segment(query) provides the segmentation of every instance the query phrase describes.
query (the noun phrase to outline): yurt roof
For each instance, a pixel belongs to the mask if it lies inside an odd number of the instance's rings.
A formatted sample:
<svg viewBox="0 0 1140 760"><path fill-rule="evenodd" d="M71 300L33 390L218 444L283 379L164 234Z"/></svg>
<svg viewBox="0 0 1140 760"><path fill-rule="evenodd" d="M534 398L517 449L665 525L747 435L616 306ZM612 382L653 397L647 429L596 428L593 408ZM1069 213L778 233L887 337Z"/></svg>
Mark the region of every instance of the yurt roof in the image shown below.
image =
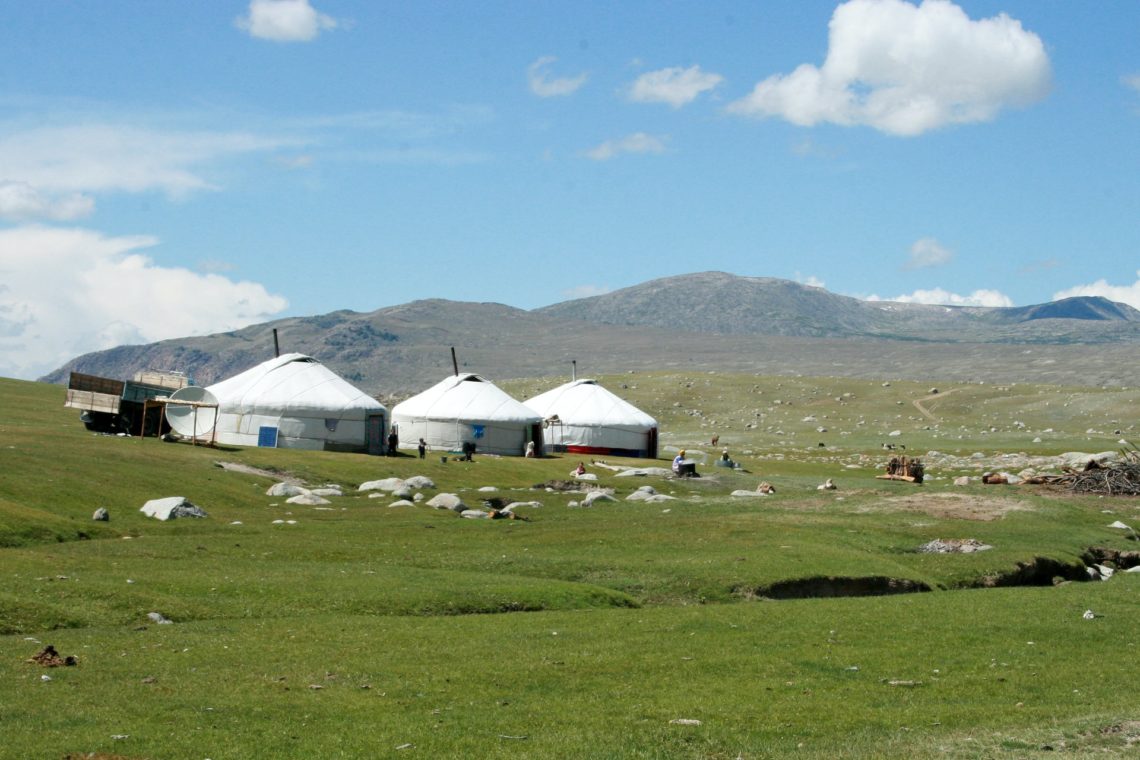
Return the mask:
<svg viewBox="0 0 1140 760"><path fill-rule="evenodd" d="M383 405L311 357L298 353L290 353L266 361L239 374L208 387L209 391L218 399L222 411L272 408L340 411L352 409L384 410Z"/></svg>
<svg viewBox="0 0 1140 760"><path fill-rule="evenodd" d="M424 391L396 405L392 410L392 415L436 420L501 421L528 423L541 423L541 417L532 410L513 398L486 379L473 373L465 373L448 377Z"/></svg>
<svg viewBox="0 0 1140 760"><path fill-rule="evenodd" d="M592 379L583 379L570 382L525 401L525 405L532 409L545 419L557 415L563 423L577 425L616 425L654 427L658 424L655 419L605 388Z"/></svg>

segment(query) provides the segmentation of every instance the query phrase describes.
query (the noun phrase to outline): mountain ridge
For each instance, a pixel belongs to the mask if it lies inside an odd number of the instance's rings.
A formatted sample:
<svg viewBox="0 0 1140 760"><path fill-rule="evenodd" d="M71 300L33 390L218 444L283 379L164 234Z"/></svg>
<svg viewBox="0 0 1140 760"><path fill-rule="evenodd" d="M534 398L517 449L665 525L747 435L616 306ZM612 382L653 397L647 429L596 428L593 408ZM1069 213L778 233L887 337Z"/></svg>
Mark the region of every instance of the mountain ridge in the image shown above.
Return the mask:
<svg viewBox="0 0 1140 760"><path fill-rule="evenodd" d="M1080 297L1026 307L939 306L879 301L867 302L787 280L705 272L657 279L603 295L576 299L528 311L500 303L422 299L366 312L340 310L308 317L288 317L227 332L103 350L77 357L40 380L64 384L71 370L125 378L142 368L179 369L205 385L226 378L272 356L276 328L283 350L310 354L372 394L398 396L420 390L452 371L450 347L456 345L462 367L495 378L546 376L564 371L574 359L590 373L676 368L755 372L769 374L809 374L1007 382L1126 383L1140 353L1140 311L1102 298Z"/></svg>

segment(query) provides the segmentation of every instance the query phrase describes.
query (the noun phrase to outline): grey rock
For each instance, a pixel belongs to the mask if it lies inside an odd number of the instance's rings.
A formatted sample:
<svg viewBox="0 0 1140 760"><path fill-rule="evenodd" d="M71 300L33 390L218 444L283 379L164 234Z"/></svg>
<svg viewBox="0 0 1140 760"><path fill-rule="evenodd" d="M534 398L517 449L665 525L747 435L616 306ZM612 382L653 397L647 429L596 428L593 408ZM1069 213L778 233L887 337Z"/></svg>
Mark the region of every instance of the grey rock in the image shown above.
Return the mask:
<svg viewBox="0 0 1140 760"><path fill-rule="evenodd" d="M109 512L105 507L101 507L96 509L92 517L92 521L109 521Z"/></svg>

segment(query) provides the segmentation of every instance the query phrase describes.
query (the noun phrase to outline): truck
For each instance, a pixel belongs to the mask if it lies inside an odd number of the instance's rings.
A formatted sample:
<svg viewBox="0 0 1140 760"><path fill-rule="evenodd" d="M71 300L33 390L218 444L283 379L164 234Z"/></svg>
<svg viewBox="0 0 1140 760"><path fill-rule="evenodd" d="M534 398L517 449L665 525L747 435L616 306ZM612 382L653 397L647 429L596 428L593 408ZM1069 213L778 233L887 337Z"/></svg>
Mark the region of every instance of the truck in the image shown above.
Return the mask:
<svg viewBox="0 0 1140 760"><path fill-rule="evenodd" d="M89 431L105 433L139 435L156 435L168 431L161 405L154 405L147 409L146 401L168 396L194 382L181 372L145 370L135 374L131 380L125 381L76 372L70 372L65 407L81 410L80 418Z"/></svg>

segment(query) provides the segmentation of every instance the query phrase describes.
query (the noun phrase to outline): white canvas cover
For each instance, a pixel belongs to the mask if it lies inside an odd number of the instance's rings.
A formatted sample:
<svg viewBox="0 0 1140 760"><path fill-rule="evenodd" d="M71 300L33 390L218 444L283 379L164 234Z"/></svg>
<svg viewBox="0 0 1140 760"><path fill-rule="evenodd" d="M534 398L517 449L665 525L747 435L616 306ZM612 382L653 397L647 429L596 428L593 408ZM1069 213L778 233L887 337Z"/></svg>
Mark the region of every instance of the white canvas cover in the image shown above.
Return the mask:
<svg viewBox="0 0 1140 760"><path fill-rule="evenodd" d="M544 436L546 450L580 453L606 453L618 455L649 457L656 456L657 423L655 419L619 397L590 378L570 382L525 401L525 405L532 409L546 421Z"/></svg>
<svg viewBox="0 0 1140 760"><path fill-rule="evenodd" d="M459 452L464 442L474 442L478 452L512 456L524 455L527 441L534 440L541 446L541 417L487 380L476 374L465 373L448 377L423 392L396 405L392 410L392 424L398 428L400 448L415 448L421 436L433 451Z"/></svg>
<svg viewBox="0 0 1140 760"><path fill-rule="evenodd" d="M362 450L368 447L368 418L380 416L379 430L373 430L373 437L382 441L386 434L385 407L313 358L299 353L291 353L266 361L236 376L207 387L219 403L216 437L218 443L252 446L269 445L285 448L345 450ZM268 438L275 438L275 442L267 443Z"/></svg>

